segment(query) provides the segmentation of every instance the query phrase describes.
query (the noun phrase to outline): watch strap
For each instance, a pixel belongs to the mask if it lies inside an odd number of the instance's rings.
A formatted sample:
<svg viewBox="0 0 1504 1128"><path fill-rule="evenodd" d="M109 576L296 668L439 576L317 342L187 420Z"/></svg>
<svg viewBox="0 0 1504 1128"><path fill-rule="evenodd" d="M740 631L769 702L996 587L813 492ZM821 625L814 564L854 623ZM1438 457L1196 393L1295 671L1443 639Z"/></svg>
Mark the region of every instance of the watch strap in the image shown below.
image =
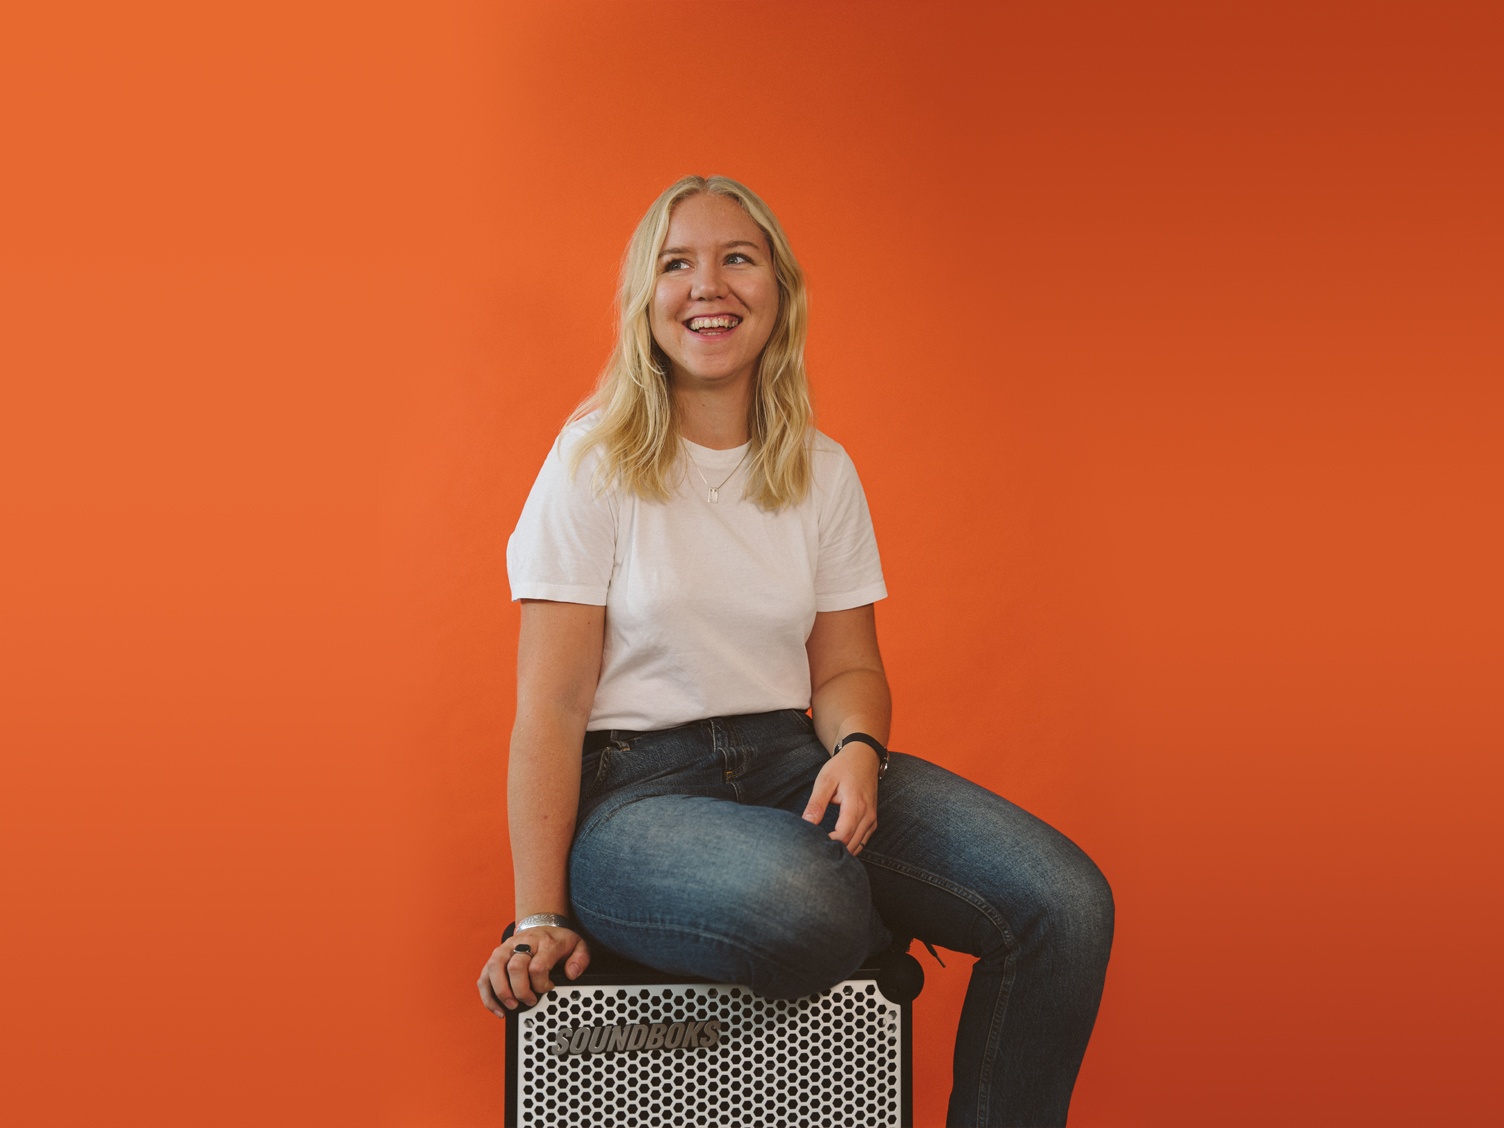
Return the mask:
<svg viewBox="0 0 1504 1128"><path fill-rule="evenodd" d="M857 732L848 734L837 742L832 752L832 756L837 754L849 743L862 743L871 747L878 756L879 764L878 777L880 781L885 775L889 764L889 750L876 738L866 733Z"/></svg>

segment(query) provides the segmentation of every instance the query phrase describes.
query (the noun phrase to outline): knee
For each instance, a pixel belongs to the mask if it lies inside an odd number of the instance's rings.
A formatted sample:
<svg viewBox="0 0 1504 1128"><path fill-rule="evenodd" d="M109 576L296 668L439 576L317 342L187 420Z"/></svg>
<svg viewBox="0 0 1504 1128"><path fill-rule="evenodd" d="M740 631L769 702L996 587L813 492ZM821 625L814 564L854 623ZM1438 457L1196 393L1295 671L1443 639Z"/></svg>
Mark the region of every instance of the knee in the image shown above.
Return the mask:
<svg viewBox="0 0 1504 1128"><path fill-rule="evenodd" d="M1098 866L1083 852L1075 850L1069 865L1058 868L1046 889L1041 890L1040 912L1037 921L1039 934L1043 944L1065 961L1085 967L1105 966L1112 943L1115 925L1115 905L1110 885Z"/></svg>
<svg viewBox="0 0 1504 1128"><path fill-rule="evenodd" d="M773 998L799 998L818 993L849 976L869 954L887 942L887 934L872 904L870 888L864 867L841 849L841 858L783 873L744 892L738 931L752 956L747 967L748 984L758 994Z"/></svg>
<svg viewBox="0 0 1504 1128"><path fill-rule="evenodd" d="M1115 910L1111 887L1098 866L1082 851L1062 836L1022 866L996 863L987 867L991 880L974 887L980 898L981 918L973 924L974 952L999 960L1018 949L1049 954L1050 960L1085 967L1105 963L1113 939Z"/></svg>
<svg viewBox="0 0 1504 1128"><path fill-rule="evenodd" d="M1089 857L1082 853L1078 865L1074 868L1070 882L1064 887L1060 914L1068 923L1071 932L1083 942L1104 949L1110 948L1115 928L1115 905L1112 890L1107 879L1100 869Z"/></svg>

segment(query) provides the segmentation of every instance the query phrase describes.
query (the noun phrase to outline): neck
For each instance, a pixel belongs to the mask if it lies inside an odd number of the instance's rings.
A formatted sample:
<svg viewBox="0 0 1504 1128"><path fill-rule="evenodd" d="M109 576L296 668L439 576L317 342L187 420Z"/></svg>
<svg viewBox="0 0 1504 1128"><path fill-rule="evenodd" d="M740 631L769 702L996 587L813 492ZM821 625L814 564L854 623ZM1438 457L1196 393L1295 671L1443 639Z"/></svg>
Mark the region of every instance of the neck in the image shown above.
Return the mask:
<svg viewBox="0 0 1504 1128"><path fill-rule="evenodd" d="M748 421L749 401L747 389L727 389L714 391L702 390L683 392L676 395L679 433L688 441L713 449L731 449L746 443L750 437Z"/></svg>

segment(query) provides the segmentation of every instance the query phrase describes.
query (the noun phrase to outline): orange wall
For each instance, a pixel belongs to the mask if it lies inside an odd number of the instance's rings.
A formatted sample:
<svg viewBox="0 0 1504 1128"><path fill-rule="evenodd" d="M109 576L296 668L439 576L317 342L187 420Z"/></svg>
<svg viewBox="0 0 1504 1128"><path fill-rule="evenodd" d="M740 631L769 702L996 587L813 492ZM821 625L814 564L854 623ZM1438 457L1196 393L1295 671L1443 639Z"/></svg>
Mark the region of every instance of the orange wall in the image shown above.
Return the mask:
<svg viewBox="0 0 1504 1128"><path fill-rule="evenodd" d="M606 355L614 265L633 222L659 189L685 171L726 172L754 185L781 214L811 279L817 409L863 470L893 592L878 614L898 703L894 742L976 777L1062 827L1101 862L1119 898L1119 942L1072 1118L1077 1126L1497 1124L1501 658L1499 462L1504 172L1497 4L982 4L429 2L199 5L150 0L131 6L38 5L0 25L5 207L0 222L0 412L7 776L0 798L5 1103L17 1124L498 1125L502 1032L474 998L473 978L511 909L502 796L517 616L505 593L503 546L549 438ZM938 1125L966 960L927 961L916 1057L920 1124Z"/></svg>

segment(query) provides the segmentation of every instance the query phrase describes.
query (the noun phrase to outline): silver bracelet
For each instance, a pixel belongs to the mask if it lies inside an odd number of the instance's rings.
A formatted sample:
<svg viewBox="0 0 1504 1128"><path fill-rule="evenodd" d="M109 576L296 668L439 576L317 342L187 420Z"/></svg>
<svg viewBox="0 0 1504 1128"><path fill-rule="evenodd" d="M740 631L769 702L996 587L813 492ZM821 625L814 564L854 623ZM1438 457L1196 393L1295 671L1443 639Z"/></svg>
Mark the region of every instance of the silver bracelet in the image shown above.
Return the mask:
<svg viewBox="0 0 1504 1128"><path fill-rule="evenodd" d="M526 916L517 922L514 931L518 932L535 927L555 927L578 931L575 925L567 916L550 913L539 913Z"/></svg>

